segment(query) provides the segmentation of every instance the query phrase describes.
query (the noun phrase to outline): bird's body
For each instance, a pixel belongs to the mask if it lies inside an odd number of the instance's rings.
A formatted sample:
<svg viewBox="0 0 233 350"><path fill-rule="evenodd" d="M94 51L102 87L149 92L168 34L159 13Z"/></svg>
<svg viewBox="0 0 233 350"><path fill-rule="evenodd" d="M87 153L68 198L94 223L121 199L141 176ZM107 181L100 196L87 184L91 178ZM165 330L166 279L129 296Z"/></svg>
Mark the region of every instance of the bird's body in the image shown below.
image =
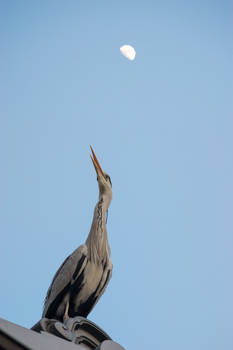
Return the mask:
<svg viewBox="0 0 233 350"><path fill-rule="evenodd" d="M63 263L55 275L47 293L42 317L64 321L70 317L81 316L86 317L104 292L112 274L112 263L110 257L110 249L107 236L106 223L106 214L112 198L111 183L110 177L103 172L92 150L93 154L92 160L97 173L97 178L99 185L99 200L95 208L91 229L85 244L77 248Z"/></svg>

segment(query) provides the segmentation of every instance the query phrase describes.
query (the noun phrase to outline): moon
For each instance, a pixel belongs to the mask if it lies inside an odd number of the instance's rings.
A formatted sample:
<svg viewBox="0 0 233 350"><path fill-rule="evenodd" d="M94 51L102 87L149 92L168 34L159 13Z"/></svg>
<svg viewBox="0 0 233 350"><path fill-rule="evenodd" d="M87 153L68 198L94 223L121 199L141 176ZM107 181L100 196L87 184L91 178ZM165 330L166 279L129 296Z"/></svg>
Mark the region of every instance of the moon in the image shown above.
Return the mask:
<svg viewBox="0 0 233 350"><path fill-rule="evenodd" d="M133 61L135 59L136 53L135 49L130 45L124 45L120 47L120 51L122 54L124 56L131 61Z"/></svg>

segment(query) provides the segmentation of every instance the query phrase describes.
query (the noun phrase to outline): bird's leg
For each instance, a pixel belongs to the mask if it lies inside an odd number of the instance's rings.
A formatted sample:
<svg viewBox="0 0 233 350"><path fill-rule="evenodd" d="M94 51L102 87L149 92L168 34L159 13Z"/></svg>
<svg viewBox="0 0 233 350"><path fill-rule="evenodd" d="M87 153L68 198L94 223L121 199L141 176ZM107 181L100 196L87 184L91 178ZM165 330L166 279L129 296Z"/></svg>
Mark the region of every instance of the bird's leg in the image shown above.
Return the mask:
<svg viewBox="0 0 233 350"><path fill-rule="evenodd" d="M65 312L63 318L63 322L65 323L69 318L68 312L69 308L69 299L66 303Z"/></svg>

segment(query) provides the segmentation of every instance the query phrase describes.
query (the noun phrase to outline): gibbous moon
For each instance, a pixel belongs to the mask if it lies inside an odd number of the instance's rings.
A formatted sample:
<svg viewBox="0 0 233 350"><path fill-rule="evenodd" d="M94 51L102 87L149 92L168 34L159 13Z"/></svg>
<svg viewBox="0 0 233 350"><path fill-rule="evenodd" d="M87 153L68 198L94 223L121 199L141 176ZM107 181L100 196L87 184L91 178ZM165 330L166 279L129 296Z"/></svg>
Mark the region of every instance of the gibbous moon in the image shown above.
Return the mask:
<svg viewBox="0 0 233 350"><path fill-rule="evenodd" d="M136 53L134 48L130 45L123 45L122 47L121 45L120 51L126 58L132 61L135 59Z"/></svg>

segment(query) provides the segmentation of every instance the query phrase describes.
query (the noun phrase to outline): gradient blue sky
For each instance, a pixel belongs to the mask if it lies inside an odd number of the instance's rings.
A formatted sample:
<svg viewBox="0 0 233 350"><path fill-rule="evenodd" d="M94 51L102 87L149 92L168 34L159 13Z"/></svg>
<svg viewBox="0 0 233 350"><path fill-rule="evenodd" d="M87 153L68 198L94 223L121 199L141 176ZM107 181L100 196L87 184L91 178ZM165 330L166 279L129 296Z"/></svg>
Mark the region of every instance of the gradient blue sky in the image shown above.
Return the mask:
<svg viewBox="0 0 233 350"><path fill-rule="evenodd" d="M111 175L113 186L113 201L109 211L108 230L114 268L112 279L106 292L89 317L127 349L192 350L232 350L233 346L233 182L232 64L233 60L232 21L233 15L232 1L112 1L108 0L58 1L0 1L1 80L0 155L1 162L0 183L1 280L0 297L0 317L29 328L40 319L44 296L55 271L66 256L86 240L98 194L95 172L89 156L89 143L94 147L104 169ZM133 63L121 56L119 49L122 44L132 44L138 53Z"/></svg>

